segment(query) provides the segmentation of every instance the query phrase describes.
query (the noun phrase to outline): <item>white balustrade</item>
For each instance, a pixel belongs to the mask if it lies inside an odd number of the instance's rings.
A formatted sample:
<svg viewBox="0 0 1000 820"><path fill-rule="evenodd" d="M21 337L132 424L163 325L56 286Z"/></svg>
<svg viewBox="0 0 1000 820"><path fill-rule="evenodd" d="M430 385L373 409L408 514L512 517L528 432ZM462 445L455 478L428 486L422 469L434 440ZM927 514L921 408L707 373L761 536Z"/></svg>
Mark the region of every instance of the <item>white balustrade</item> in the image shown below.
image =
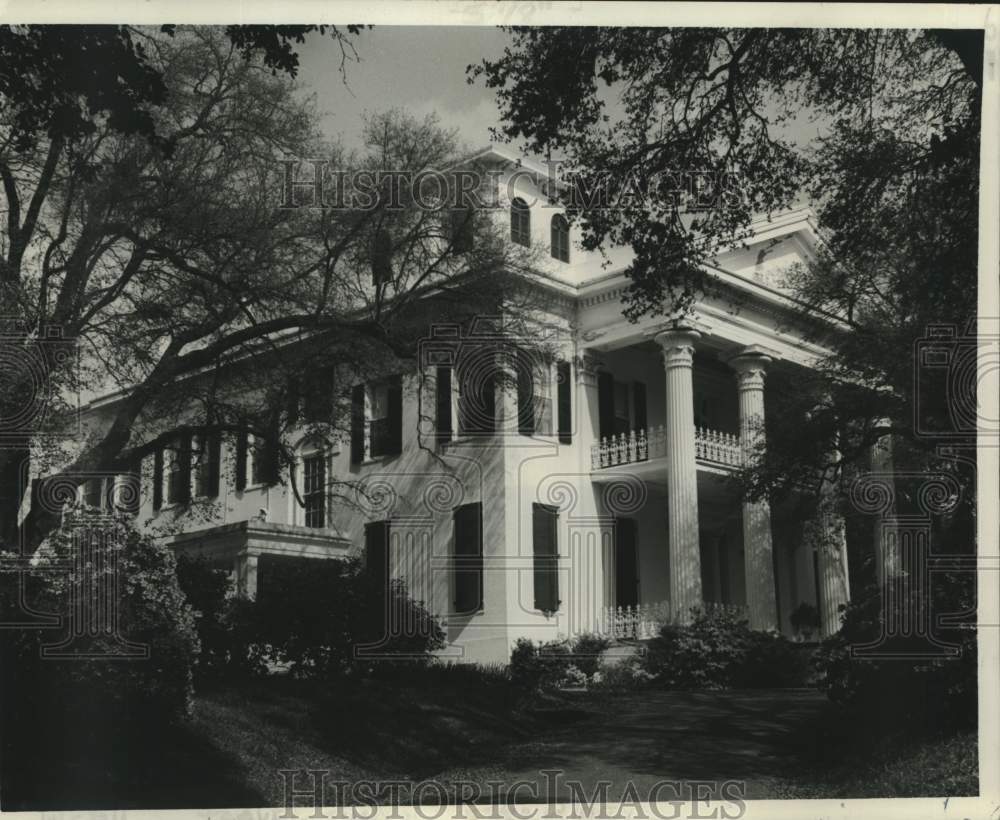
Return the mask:
<svg viewBox="0 0 1000 820"><path fill-rule="evenodd" d="M593 470L645 461L665 457L667 448L666 434L663 424L652 428L604 437L591 448L591 464ZM739 435L695 427L696 459L701 462L733 469L739 468L744 461Z"/></svg>
<svg viewBox="0 0 1000 820"><path fill-rule="evenodd" d="M680 624L685 622L680 613L671 606L669 601L660 601L633 606L619 607L606 607L604 615L604 623L598 631L608 637L624 640L644 640L656 637L663 626L670 624ZM703 612L716 615L727 615L737 620L747 620L747 607L739 605L715 602L704 602L699 606Z"/></svg>

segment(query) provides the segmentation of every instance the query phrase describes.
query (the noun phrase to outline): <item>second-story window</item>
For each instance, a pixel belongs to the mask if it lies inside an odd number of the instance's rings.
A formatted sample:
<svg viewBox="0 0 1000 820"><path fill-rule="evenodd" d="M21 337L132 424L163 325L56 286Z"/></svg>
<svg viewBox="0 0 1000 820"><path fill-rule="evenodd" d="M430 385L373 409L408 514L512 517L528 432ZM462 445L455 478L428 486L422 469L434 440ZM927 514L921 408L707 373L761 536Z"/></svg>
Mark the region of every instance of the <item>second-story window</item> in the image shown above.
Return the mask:
<svg viewBox="0 0 1000 820"><path fill-rule="evenodd" d="M316 453L303 458L303 500L305 512L305 523L306 527L323 528L326 524L326 480L325 457L322 453Z"/></svg>
<svg viewBox="0 0 1000 820"><path fill-rule="evenodd" d="M530 208L522 198L516 198L512 201L510 209L511 229L511 241L526 247L530 247L531 241Z"/></svg>
<svg viewBox="0 0 1000 820"><path fill-rule="evenodd" d="M570 232L568 220L561 214L557 214L552 217L551 224L551 247L550 252L552 257L566 263L570 262L570 249L569 244Z"/></svg>
<svg viewBox="0 0 1000 820"><path fill-rule="evenodd" d="M359 463L370 458L400 454L402 450L402 381L400 375L377 382L356 386L352 392L351 454L353 463Z"/></svg>
<svg viewBox="0 0 1000 820"><path fill-rule="evenodd" d="M185 503L190 500L191 483L192 438L190 433L179 435L170 451L171 458L168 479L168 503Z"/></svg>

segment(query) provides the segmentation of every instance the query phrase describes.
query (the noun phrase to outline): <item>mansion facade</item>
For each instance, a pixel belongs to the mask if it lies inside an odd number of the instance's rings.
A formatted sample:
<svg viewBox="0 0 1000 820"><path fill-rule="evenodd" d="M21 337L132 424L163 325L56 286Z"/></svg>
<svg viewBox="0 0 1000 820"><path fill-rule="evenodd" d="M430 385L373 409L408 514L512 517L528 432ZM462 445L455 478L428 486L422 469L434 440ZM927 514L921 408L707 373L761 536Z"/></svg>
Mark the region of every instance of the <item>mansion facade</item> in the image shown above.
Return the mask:
<svg viewBox="0 0 1000 820"><path fill-rule="evenodd" d="M794 210L757 222L748 241L721 254L712 270L719 294L702 298L689 320L624 319L626 249L602 255L581 250L573 228L545 196L545 169L492 146L475 159L501 169L514 197L506 211L512 242L546 250L538 285L546 291L545 315L530 322L487 316L471 327L430 327L415 368L350 387L350 434L331 441L304 435L296 445L295 486L271 480L265 455L248 436L191 437L142 459L135 508L138 521L177 548L230 569L238 594L253 597L266 579L271 562L295 558L334 560L356 555L386 577L403 579L410 595L441 620L447 637L446 657L469 662L504 662L520 636L544 641L591 631L634 640L652 635L662 621L686 618L692 607L717 607L746 615L752 627L796 634L792 613L806 604L819 614L819 635L834 633L849 592L845 527L832 515L819 522L801 522L760 500L745 500L731 479L759 445L768 410L782 398L769 387L775 374L790 384L825 354L817 324L782 287L788 267L811 259L819 239L811 210ZM499 381L481 354L495 337L542 336L550 355L527 357ZM80 490L88 504L101 505L114 479L95 479ZM112 400L101 400L86 410L96 425ZM205 500L204 514L193 515L191 501ZM333 369L315 374L342 385Z"/></svg>

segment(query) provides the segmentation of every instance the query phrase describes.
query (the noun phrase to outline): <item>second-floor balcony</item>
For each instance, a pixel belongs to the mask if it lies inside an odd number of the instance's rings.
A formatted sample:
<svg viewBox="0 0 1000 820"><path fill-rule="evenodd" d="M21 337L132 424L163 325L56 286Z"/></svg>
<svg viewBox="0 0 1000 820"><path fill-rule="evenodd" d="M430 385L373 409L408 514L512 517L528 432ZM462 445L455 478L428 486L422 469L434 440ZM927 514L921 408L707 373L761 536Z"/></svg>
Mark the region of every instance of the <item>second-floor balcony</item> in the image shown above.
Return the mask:
<svg viewBox="0 0 1000 820"><path fill-rule="evenodd" d="M596 471L624 465L655 461L666 457L668 446L666 430L663 425L603 438L591 447L591 470ZM696 460L700 466L718 471L733 472L743 465L743 452L738 435L695 426L694 432Z"/></svg>

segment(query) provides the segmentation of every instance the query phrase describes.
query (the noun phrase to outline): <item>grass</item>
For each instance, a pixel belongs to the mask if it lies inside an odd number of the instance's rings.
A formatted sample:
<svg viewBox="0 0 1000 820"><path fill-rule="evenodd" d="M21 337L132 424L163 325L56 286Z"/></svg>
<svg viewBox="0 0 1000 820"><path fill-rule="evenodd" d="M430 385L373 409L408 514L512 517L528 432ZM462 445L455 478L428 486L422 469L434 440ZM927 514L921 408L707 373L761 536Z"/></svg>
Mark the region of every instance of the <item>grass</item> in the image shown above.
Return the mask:
<svg viewBox="0 0 1000 820"><path fill-rule="evenodd" d="M979 794L978 773L977 734L970 730L947 738L936 739L881 741L875 748L867 750L843 750L847 757L838 765L826 769L812 768L799 774L793 779L773 779L765 787L772 797L782 799L913 797L975 796Z"/></svg>

